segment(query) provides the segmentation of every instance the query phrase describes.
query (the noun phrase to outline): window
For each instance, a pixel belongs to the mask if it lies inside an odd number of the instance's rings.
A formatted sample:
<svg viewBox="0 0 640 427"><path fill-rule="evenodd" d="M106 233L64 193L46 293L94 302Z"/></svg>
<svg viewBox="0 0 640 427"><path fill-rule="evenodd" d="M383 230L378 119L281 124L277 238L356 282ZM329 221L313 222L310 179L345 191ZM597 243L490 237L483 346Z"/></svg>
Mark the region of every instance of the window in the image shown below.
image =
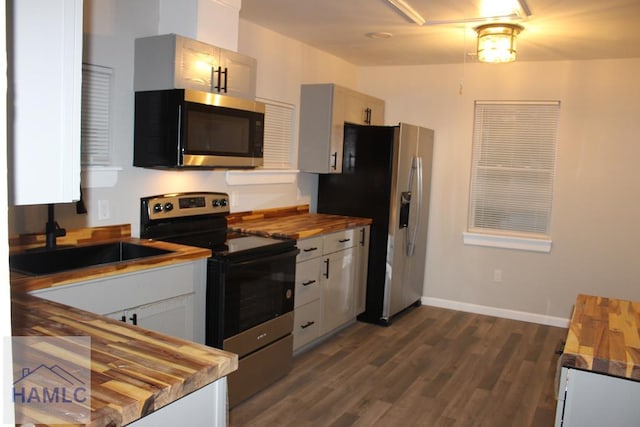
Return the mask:
<svg viewBox="0 0 640 427"><path fill-rule="evenodd" d="M112 69L89 64L83 64L82 71L82 87L81 134L81 164L87 166L102 166L110 164L110 110Z"/></svg>
<svg viewBox="0 0 640 427"><path fill-rule="evenodd" d="M536 240L547 241L549 245L543 245L543 251L550 251L550 230L560 102L494 102L476 101L475 108L468 232L465 236L465 243L535 250L541 250ZM524 247L513 246L508 242L522 242ZM491 235L490 239L482 239L481 235ZM495 236L506 236L502 240ZM526 243L533 243L529 248Z"/></svg>
<svg viewBox="0 0 640 427"><path fill-rule="evenodd" d="M292 157L294 121L294 105L271 100L260 100L266 104L265 112L264 145L264 169L290 169L292 166Z"/></svg>

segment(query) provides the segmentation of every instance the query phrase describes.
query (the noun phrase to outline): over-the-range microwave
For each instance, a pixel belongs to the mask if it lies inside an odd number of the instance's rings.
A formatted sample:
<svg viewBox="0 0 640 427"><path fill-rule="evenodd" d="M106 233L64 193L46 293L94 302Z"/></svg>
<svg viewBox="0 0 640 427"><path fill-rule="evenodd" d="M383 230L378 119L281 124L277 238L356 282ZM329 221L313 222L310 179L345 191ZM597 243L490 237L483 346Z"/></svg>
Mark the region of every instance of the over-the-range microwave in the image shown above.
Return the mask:
<svg viewBox="0 0 640 427"><path fill-rule="evenodd" d="M171 89L165 90L135 92L134 166L154 168L252 168L263 165L264 114L266 105L257 101L240 99L212 93L195 91L186 89Z"/></svg>

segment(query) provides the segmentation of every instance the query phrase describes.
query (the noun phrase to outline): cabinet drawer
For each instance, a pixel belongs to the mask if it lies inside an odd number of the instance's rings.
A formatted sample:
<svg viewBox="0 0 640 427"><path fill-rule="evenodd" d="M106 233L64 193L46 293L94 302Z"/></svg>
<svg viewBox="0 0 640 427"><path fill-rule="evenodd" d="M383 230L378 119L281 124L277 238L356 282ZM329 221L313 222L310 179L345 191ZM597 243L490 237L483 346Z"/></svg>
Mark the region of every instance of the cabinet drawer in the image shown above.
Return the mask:
<svg viewBox="0 0 640 427"><path fill-rule="evenodd" d="M323 252L323 237L319 236L321 237L316 237L300 240L297 241L297 246L300 251L297 257L297 262L303 261L312 258L321 256Z"/></svg>
<svg viewBox="0 0 640 427"><path fill-rule="evenodd" d="M320 274L321 258L316 258L301 262L296 265L295 305L296 308L319 298L321 293L320 280Z"/></svg>
<svg viewBox="0 0 640 427"><path fill-rule="evenodd" d="M326 254L332 253L341 250L353 247L357 242L358 237L355 229L350 229L325 235L324 242L323 253Z"/></svg>
<svg viewBox="0 0 640 427"><path fill-rule="evenodd" d="M319 337L320 325L320 317L321 309L320 300L316 300L295 309L294 316L294 328L293 333L294 341L293 348L295 350L309 343Z"/></svg>

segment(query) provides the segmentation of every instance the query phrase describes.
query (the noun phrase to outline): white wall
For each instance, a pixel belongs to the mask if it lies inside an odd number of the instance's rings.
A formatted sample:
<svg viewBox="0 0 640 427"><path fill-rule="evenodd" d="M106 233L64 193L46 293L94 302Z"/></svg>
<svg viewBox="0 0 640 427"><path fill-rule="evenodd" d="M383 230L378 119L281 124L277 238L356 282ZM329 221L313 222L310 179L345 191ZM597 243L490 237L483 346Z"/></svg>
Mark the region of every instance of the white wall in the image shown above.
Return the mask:
<svg viewBox="0 0 640 427"><path fill-rule="evenodd" d="M240 211L305 204L314 200L317 179L314 175L301 173L293 184L246 185L231 186L226 183L224 171L159 171L133 167L133 67L135 38L157 34L160 28L168 31L171 26L166 16L171 4L181 0L85 0L84 30L85 34L83 61L114 68L114 80L112 134L112 164L122 168L115 186L107 188L89 188L83 190L88 211L88 215L76 215L74 204L56 205L56 217L61 227L71 228L117 224L132 224L132 234L137 235L139 231L139 197L169 192L192 191L221 191L236 194L232 211ZM233 43L232 38L237 38L238 51L254 57L258 60L257 96L294 104L298 108L300 84L306 82L336 82L352 87L356 81L357 68L344 61L241 20L239 35L220 34L219 40L226 40L225 45ZM46 219L46 206L29 206L9 208L9 230L11 234L26 232L43 232ZM209 14L210 28L199 28L196 33L205 34L210 41L214 27L223 32L234 26L225 21L224 25L217 26L215 21L221 17L209 7L201 7L203 0L190 0L199 6L198 26L207 21L205 15ZM105 200L109 202L110 219L98 220L98 200Z"/></svg>
<svg viewBox="0 0 640 427"><path fill-rule="evenodd" d="M583 293L639 300L640 248L634 240L640 236L640 182L638 176L640 118L640 59L555 62L520 62L499 65L477 64L410 67L373 67L360 69L359 86L362 90L386 100L386 119L388 123L403 121L433 128L436 134L426 276L424 294L427 300L452 302L456 305L476 305L568 319L577 293ZM473 108L474 100L561 100L561 112L558 160L552 223L553 248L550 254L467 246L462 243L462 232L466 230L470 175ZM503 270L502 283L493 282L493 269Z"/></svg>

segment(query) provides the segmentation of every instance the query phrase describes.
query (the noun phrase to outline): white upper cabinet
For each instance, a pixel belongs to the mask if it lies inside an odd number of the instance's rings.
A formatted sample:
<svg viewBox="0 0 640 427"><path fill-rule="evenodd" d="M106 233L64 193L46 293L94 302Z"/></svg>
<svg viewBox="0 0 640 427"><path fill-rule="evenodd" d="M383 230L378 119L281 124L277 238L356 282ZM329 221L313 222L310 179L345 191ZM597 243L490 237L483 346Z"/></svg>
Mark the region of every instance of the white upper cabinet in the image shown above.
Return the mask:
<svg viewBox="0 0 640 427"><path fill-rule="evenodd" d="M9 186L10 204L20 205L71 202L79 199L80 185L80 137L82 62L82 0L12 0L8 8L11 32L7 36L8 63L9 67L8 110Z"/></svg>
<svg viewBox="0 0 640 427"><path fill-rule="evenodd" d="M301 88L299 151L298 168L303 171L317 173L342 173L344 133L344 126L345 122L364 125L384 125L384 101L334 84L304 84Z"/></svg>
<svg viewBox="0 0 640 427"><path fill-rule="evenodd" d="M182 88L215 93L247 99L255 99L257 68L257 61L253 58L192 39L174 34L168 34L136 39L135 46L135 59L134 90L139 91Z"/></svg>

